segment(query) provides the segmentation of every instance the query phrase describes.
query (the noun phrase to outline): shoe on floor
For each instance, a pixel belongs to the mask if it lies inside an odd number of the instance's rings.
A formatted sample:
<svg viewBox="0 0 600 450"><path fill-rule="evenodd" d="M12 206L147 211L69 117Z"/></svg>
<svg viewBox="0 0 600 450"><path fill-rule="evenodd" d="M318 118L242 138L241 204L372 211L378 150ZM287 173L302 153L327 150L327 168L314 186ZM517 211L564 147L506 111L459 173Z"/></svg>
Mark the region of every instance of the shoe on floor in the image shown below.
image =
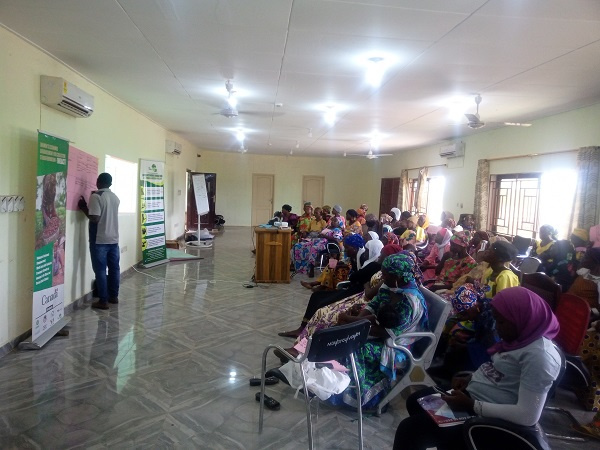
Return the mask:
<svg viewBox="0 0 600 450"><path fill-rule="evenodd" d="M119 301L118 297L111 297L108 299L108 303L114 304L118 304L119 302Z"/></svg>
<svg viewBox="0 0 600 450"><path fill-rule="evenodd" d="M91 304L91 307L96 309L107 310L109 309L109 307L107 303L99 302L101 301L96 301Z"/></svg>

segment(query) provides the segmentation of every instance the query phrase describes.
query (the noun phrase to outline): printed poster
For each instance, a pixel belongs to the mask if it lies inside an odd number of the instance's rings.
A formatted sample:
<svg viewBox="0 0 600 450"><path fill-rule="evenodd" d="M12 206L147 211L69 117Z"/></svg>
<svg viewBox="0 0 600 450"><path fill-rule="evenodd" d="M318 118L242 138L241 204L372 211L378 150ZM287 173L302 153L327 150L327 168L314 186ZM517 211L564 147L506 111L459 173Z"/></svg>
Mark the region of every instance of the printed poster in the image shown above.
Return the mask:
<svg viewBox="0 0 600 450"><path fill-rule="evenodd" d="M64 313L65 230L66 226L67 176L69 145L68 141L40 132L38 136L37 181L35 237L34 272L32 324L32 341L34 341L63 317Z"/></svg>
<svg viewBox="0 0 600 450"><path fill-rule="evenodd" d="M144 160L140 159L140 201L141 223L142 253L142 265L153 265L168 261L166 250L164 199L164 162Z"/></svg>
<svg viewBox="0 0 600 450"><path fill-rule="evenodd" d="M98 175L98 158L83 151L73 146L69 146L68 161L67 184L67 210L78 211L78 201L82 195L86 199L90 198L92 191L97 190L96 182Z"/></svg>

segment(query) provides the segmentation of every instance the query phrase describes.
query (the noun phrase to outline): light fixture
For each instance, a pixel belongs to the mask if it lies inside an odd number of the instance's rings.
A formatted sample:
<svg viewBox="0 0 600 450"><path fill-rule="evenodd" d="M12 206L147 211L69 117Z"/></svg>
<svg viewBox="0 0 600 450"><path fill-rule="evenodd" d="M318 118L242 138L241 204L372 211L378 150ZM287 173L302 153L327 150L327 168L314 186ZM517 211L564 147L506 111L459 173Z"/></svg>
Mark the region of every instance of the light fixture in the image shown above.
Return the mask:
<svg viewBox="0 0 600 450"><path fill-rule="evenodd" d="M331 105L328 105L325 112L324 117L325 122L329 125L333 125L335 123L336 119L336 110L335 106Z"/></svg>
<svg viewBox="0 0 600 450"><path fill-rule="evenodd" d="M243 143L243 142L245 139L245 134L242 129L238 129L236 133L236 139L239 141Z"/></svg>
<svg viewBox="0 0 600 450"><path fill-rule="evenodd" d="M313 137L312 128L309 128L308 137L311 138Z"/></svg>
<svg viewBox="0 0 600 450"><path fill-rule="evenodd" d="M297 150L300 146L299 141L296 141L295 149L296 148Z"/></svg>
<svg viewBox="0 0 600 450"><path fill-rule="evenodd" d="M384 57L378 56L374 56L367 59L367 71L365 77L368 84L374 87L380 87L386 68L386 62Z"/></svg>
<svg viewBox="0 0 600 450"><path fill-rule="evenodd" d="M529 127L533 124L530 123L524 123L508 122L504 122L504 125L511 126Z"/></svg>
<svg viewBox="0 0 600 450"><path fill-rule="evenodd" d="M293 155L293 149L290 149L290 150L289 154L292 155Z"/></svg>

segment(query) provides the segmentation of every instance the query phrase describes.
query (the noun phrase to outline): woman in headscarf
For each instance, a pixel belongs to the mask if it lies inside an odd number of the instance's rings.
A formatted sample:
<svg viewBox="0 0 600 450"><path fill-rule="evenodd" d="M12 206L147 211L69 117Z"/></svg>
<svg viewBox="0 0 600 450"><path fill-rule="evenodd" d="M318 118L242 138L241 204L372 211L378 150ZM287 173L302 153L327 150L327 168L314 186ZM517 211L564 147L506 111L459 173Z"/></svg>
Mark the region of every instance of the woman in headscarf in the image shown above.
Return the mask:
<svg viewBox="0 0 600 450"><path fill-rule="evenodd" d="M469 242L469 246L468 251L469 255L476 259L477 253L482 250L485 250L485 248L488 244L489 240L489 236L487 232L483 231L476 231L472 236Z"/></svg>
<svg viewBox="0 0 600 450"><path fill-rule="evenodd" d="M289 227L293 229L295 229L298 221L298 216L295 214L290 211L292 211L292 207L288 204L284 204L282 207L281 211L282 217L282 221L287 222Z"/></svg>
<svg viewBox="0 0 600 450"><path fill-rule="evenodd" d="M354 381L360 383L362 407L367 409L375 407L390 389L390 379L395 379L397 369L402 366L407 356L401 352L389 352L385 344L385 338L401 336L404 332L427 330L427 312L424 298L418 288L417 280L421 277L414 254L403 251L387 257L383 262L381 270L384 283L375 297L356 316L353 312L340 314L339 324L355 322L366 318L372 322L370 333L375 339L371 339L359 349L355 357L359 379ZM335 403L344 403L351 406L357 406L357 399L353 396L354 389L348 389L343 393L331 400ZM382 311L386 311L385 326L380 323L383 319ZM403 343L408 346L412 345L412 340Z"/></svg>
<svg viewBox="0 0 600 450"><path fill-rule="evenodd" d="M576 295L584 299L590 304L590 308L600 308L599 298L600 288L600 248L589 248L586 252L581 262L581 266L577 271L577 276L570 288L568 292L571 294Z"/></svg>
<svg viewBox="0 0 600 450"><path fill-rule="evenodd" d="M382 239L382 242L384 242L384 245L393 244L398 245L399 247L400 243L397 235L390 231L389 231L384 234L384 239Z"/></svg>
<svg viewBox="0 0 600 450"><path fill-rule="evenodd" d="M364 203L360 205L360 206L357 210L358 216L358 220L362 226L366 223L366 215L368 210L368 206Z"/></svg>
<svg viewBox="0 0 600 450"><path fill-rule="evenodd" d="M362 226L362 235L366 237L366 233L371 232L378 232L379 230L379 223L376 216L373 214L367 214L365 217L365 222Z"/></svg>
<svg viewBox="0 0 600 450"><path fill-rule="evenodd" d="M328 242L340 243L342 239L342 232L338 225L337 218L331 221L330 228L326 228L320 231L318 238L310 239L303 239L292 245L291 256L293 266L296 273L307 273L310 278L314 277L314 269L318 256L327 249Z"/></svg>
<svg viewBox="0 0 600 450"><path fill-rule="evenodd" d="M406 223L407 229L400 235L400 239L403 246L409 244L416 245L419 240L418 237L419 233L418 232L418 217L415 215L411 215L406 219ZM421 235L425 234L421 228Z"/></svg>
<svg viewBox="0 0 600 450"><path fill-rule="evenodd" d="M489 287L486 296L491 299L500 292L508 288L519 286L519 278L510 268L510 262L517 256L518 250L513 244L506 241L497 240L484 252L483 261L487 262L490 266L484 272L480 280L480 284Z"/></svg>
<svg viewBox="0 0 600 450"><path fill-rule="evenodd" d="M437 276L435 283L430 283L431 290L449 289L456 280L463 275L468 273L477 266L476 261L467 254L468 240L467 235L463 232L458 232L451 237L450 242L450 251L444 253L435 271Z"/></svg>
<svg viewBox="0 0 600 450"><path fill-rule="evenodd" d="M442 394L442 398L454 409L485 417L507 420L520 425L533 426L538 422L548 393L559 373L561 365L561 357L551 341L559 332L559 324L548 304L536 294L524 288L514 286L499 293L490 303L496 322L496 330L501 340L488 350L492 360L484 364L469 377L457 378L453 381L453 390L449 395ZM406 402L409 417L401 422L396 431L394 449L424 450L431 447L459 449L466 448L463 438L463 426L439 427L418 403L418 399L436 392L435 388L427 388L411 395Z"/></svg>
<svg viewBox="0 0 600 450"><path fill-rule="evenodd" d="M424 263L420 266L425 280L432 280L436 278L435 269L440 262L444 254L450 250L450 239L452 238L452 234L447 228L440 228L435 237L434 244L431 249L428 256L425 258Z"/></svg>
<svg viewBox="0 0 600 450"><path fill-rule="evenodd" d="M371 235L369 235L372 239L368 240L363 248L358 251L356 259L357 259L357 269L360 270L361 268L378 259L382 249L383 249L384 245L378 238L377 233L372 232L376 237L374 240Z"/></svg>
<svg viewBox="0 0 600 450"><path fill-rule="evenodd" d="M278 333L278 336L298 338L296 344L318 329L325 328L337 324L337 314L358 303L363 303L364 295L369 295L365 285L370 282L372 287L378 284L381 278L380 269L383 258L401 250L400 246L387 246L379 252L378 258L365 265L359 270L351 274L349 278L350 284L347 289L330 292L315 292L311 296L300 326L295 330ZM377 290L369 296L369 300L376 294ZM296 351L290 352L297 355Z"/></svg>
<svg viewBox="0 0 600 450"><path fill-rule="evenodd" d="M339 227L343 230L345 229L346 224L345 219L342 215L342 206L338 204L337 204L333 206L332 215L329 221L330 224L332 218L335 217L337 218L339 223Z"/></svg>
<svg viewBox="0 0 600 450"><path fill-rule="evenodd" d="M540 259L542 263L538 271L544 271L546 264L552 264L553 257L553 253L551 250L557 238L557 231L552 225L546 224L540 227L539 232L540 239L537 239L534 243L530 256L536 257Z"/></svg>
<svg viewBox="0 0 600 450"><path fill-rule="evenodd" d="M576 258L578 262L582 259L585 253L589 243L589 233L583 228L575 228L570 236L570 240L575 249L576 253Z"/></svg>

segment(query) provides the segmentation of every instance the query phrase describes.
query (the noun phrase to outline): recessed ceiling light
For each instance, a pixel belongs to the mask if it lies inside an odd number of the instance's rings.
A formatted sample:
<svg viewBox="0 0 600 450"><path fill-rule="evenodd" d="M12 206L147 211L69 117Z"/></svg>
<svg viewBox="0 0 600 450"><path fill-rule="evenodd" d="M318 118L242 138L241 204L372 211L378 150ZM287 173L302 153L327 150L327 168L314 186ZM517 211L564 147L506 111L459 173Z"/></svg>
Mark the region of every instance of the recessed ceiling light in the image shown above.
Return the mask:
<svg viewBox="0 0 600 450"><path fill-rule="evenodd" d="M241 142L243 142L245 138L245 134L243 130L237 130L236 133L236 139Z"/></svg>

